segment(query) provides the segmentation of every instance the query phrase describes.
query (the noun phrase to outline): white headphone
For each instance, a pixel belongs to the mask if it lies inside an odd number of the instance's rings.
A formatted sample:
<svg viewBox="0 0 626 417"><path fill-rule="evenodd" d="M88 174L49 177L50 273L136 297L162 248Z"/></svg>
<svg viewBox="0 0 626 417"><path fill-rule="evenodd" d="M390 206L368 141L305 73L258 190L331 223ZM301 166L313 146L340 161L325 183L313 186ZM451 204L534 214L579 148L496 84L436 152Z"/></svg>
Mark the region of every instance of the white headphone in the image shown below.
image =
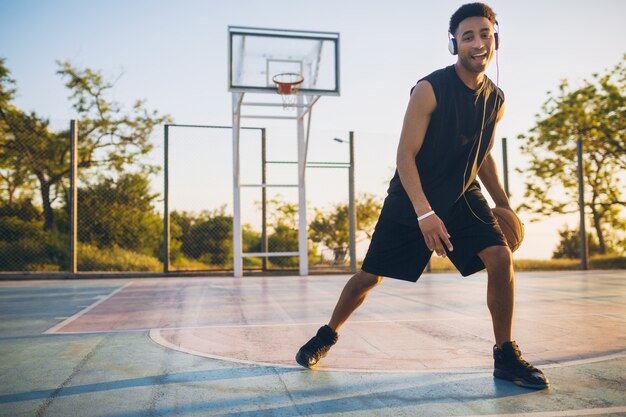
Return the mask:
<svg viewBox="0 0 626 417"><path fill-rule="evenodd" d="M448 44L448 48L449 52L453 55L457 55L458 53L458 47L457 43L456 38L453 37L451 33L448 33L449 40ZM495 49L496 50L498 50L499 46L499 26L497 21L495 21L494 26Z"/></svg>

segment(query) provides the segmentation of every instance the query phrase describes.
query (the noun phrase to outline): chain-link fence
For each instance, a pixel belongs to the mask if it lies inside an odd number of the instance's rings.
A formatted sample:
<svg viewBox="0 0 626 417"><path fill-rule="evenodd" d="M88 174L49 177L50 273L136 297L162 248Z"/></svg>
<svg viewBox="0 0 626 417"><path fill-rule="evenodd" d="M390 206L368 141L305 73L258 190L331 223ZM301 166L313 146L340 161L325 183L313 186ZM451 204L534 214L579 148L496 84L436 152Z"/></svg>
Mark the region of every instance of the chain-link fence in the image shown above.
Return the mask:
<svg viewBox="0 0 626 417"><path fill-rule="evenodd" d="M168 260L166 267L168 271L229 271L233 269L232 144L232 129L227 126L170 125L166 127L165 192L167 207L166 242L170 243L164 256ZM267 144L268 139L265 128L245 127L240 132L240 163L243 253L255 253L298 252L298 214L297 165L295 161L282 160L273 153L280 153ZM333 207L338 215L309 207L309 262L313 270L347 270L356 268L349 255L349 224L348 219L350 162L309 162L308 167L307 188L315 184L319 190L309 195L328 194L328 183L332 184L333 190L342 189L338 194L343 206ZM298 270L298 256L244 256L244 271L265 271ZM332 226L327 222L312 235L313 227L323 221L325 215L339 217ZM272 187L250 186L262 184L283 184L285 187ZM314 175L315 168L322 168L326 175ZM338 170L344 173L343 177L329 172Z"/></svg>
<svg viewBox="0 0 626 417"><path fill-rule="evenodd" d="M69 187L69 129L55 134L51 133L47 122L36 117L19 112L5 111L0 122L0 177L1 181L0 218L0 271L52 271L67 270L69 265L69 214L67 208L67 191Z"/></svg>
<svg viewBox="0 0 626 417"><path fill-rule="evenodd" d="M93 126L86 124L54 130L44 121L22 115L13 119L6 118L1 130L0 177L0 272L132 272L231 271L233 267L232 150L232 131L230 127L165 125L163 146L143 146L139 152L120 135L91 137ZM308 196L333 194L334 203L321 205L308 198L309 260L312 270L354 270L356 262L350 256L349 202L351 170L350 162L309 162L306 186L313 191ZM298 252L297 188L274 189L246 188L242 195L243 252ZM241 180L248 183L285 182L286 177L298 182L294 161L281 161L265 150L265 129L247 128L241 132L242 153ZM244 269L248 271L298 270L298 257L245 257ZM75 146L75 176L72 171L72 142Z"/></svg>
<svg viewBox="0 0 626 417"><path fill-rule="evenodd" d="M152 188L154 175L161 167L155 160L151 145L139 143L131 138L113 134L96 137L94 125L71 123L64 129L54 129L46 122L31 115L16 112L13 118L11 114L5 114L1 135L0 170L2 181L0 204L0 271L61 272L115 271L120 272L162 272L163 221L157 207L160 193Z"/></svg>

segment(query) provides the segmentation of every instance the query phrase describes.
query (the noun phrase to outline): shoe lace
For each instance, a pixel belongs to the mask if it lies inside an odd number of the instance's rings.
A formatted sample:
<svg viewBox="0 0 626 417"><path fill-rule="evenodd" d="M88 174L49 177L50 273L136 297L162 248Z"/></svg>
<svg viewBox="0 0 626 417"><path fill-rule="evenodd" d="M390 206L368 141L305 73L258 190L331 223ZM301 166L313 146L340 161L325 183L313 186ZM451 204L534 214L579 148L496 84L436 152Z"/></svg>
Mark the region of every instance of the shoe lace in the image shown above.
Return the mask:
<svg viewBox="0 0 626 417"><path fill-rule="evenodd" d="M318 355L324 353L330 349L330 344L325 342L319 337L314 337L305 344L302 349L309 352L314 355Z"/></svg>
<svg viewBox="0 0 626 417"><path fill-rule="evenodd" d="M538 369L526 361L522 356L521 351L517 345L517 344L513 343L512 345L513 347L514 353L518 360L524 367L530 371L534 372L538 371Z"/></svg>

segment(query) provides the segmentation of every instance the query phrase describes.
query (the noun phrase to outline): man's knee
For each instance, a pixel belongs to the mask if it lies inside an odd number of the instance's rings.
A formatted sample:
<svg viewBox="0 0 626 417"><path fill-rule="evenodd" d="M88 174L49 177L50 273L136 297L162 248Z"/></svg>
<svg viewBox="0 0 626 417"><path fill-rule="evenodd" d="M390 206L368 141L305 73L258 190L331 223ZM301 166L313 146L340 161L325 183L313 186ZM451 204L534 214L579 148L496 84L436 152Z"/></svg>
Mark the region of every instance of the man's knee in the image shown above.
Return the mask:
<svg viewBox="0 0 626 417"><path fill-rule="evenodd" d="M362 270L355 274L351 280L353 288L353 291L360 293L366 292L370 290L376 286L382 281L383 277L372 274Z"/></svg>
<svg viewBox="0 0 626 417"><path fill-rule="evenodd" d="M480 257L488 271L499 271L511 269L513 261L512 258L512 254L508 246L492 246L485 249L479 253L479 257Z"/></svg>

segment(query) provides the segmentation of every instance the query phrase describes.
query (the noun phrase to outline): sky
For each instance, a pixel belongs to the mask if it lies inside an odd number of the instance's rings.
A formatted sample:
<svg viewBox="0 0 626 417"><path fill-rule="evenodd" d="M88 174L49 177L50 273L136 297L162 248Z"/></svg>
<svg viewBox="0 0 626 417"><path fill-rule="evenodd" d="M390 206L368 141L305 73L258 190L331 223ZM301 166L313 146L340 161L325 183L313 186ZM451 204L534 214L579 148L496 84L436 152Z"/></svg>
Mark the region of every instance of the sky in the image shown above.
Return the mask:
<svg viewBox="0 0 626 417"><path fill-rule="evenodd" d="M0 0L0 52L17 83L16 106L49 118L53 127L64 128L75 115L62 80L56 73L58 60L101 71L108 79L118 79L110 97L129 108L136 99L145 99L147 107L171 116L176 123L231 126L231 95L227 88L227 29L228 25L336 32L340 33L341 96L321 98L313 108L309 161L347 161L349 149L332 138L348 139L348 131L355 131L357 193L371 193L383 198L395 166L395 154L410 88L424 75L456 62L447 50L448 19L463 1L378 1L362 0L297 2L277 0L183 1ZM496 135L508 138L511 200L514 206L523 203L524 175L513 170L525 168L526 160L520 153L518 135L529 132L550 91L555 91L563 78L575 86L591 75L613 67L626 52L626 33L622 30L626 1L620 0L534 0L526 1L494 0L489 3L496 12L500 31L499 72L493 60L487 73L505 91L507 108ZM214 209L223 205L232 206L232 148L229 131L178 129L172 132L171 159L171 199L173 208L192 210ZM515 256L519 258L549 258L558 240L557 230L565 225L576 226L577 216L552 216L531 224L529 213L519 213L526 225L526 240ZM343 170L309 170L307 198L311 207L324 208L347 199L347 173ZM268 128L268 159L296 160L295 122L256 120L245 125ZM258 181L260 150L257 132L250 130L242 138L243 180ZM244 222L258 225L257 194L244 194ZM291 167L271 167L269 181L284 182L297 180ZM157 162L162 160L162 129L154 134L155 152L151 157ZM287 189L279 191L285 200L297 202L295 191ZM499 141L493 151L498 163L502 159Z"/></svg>

